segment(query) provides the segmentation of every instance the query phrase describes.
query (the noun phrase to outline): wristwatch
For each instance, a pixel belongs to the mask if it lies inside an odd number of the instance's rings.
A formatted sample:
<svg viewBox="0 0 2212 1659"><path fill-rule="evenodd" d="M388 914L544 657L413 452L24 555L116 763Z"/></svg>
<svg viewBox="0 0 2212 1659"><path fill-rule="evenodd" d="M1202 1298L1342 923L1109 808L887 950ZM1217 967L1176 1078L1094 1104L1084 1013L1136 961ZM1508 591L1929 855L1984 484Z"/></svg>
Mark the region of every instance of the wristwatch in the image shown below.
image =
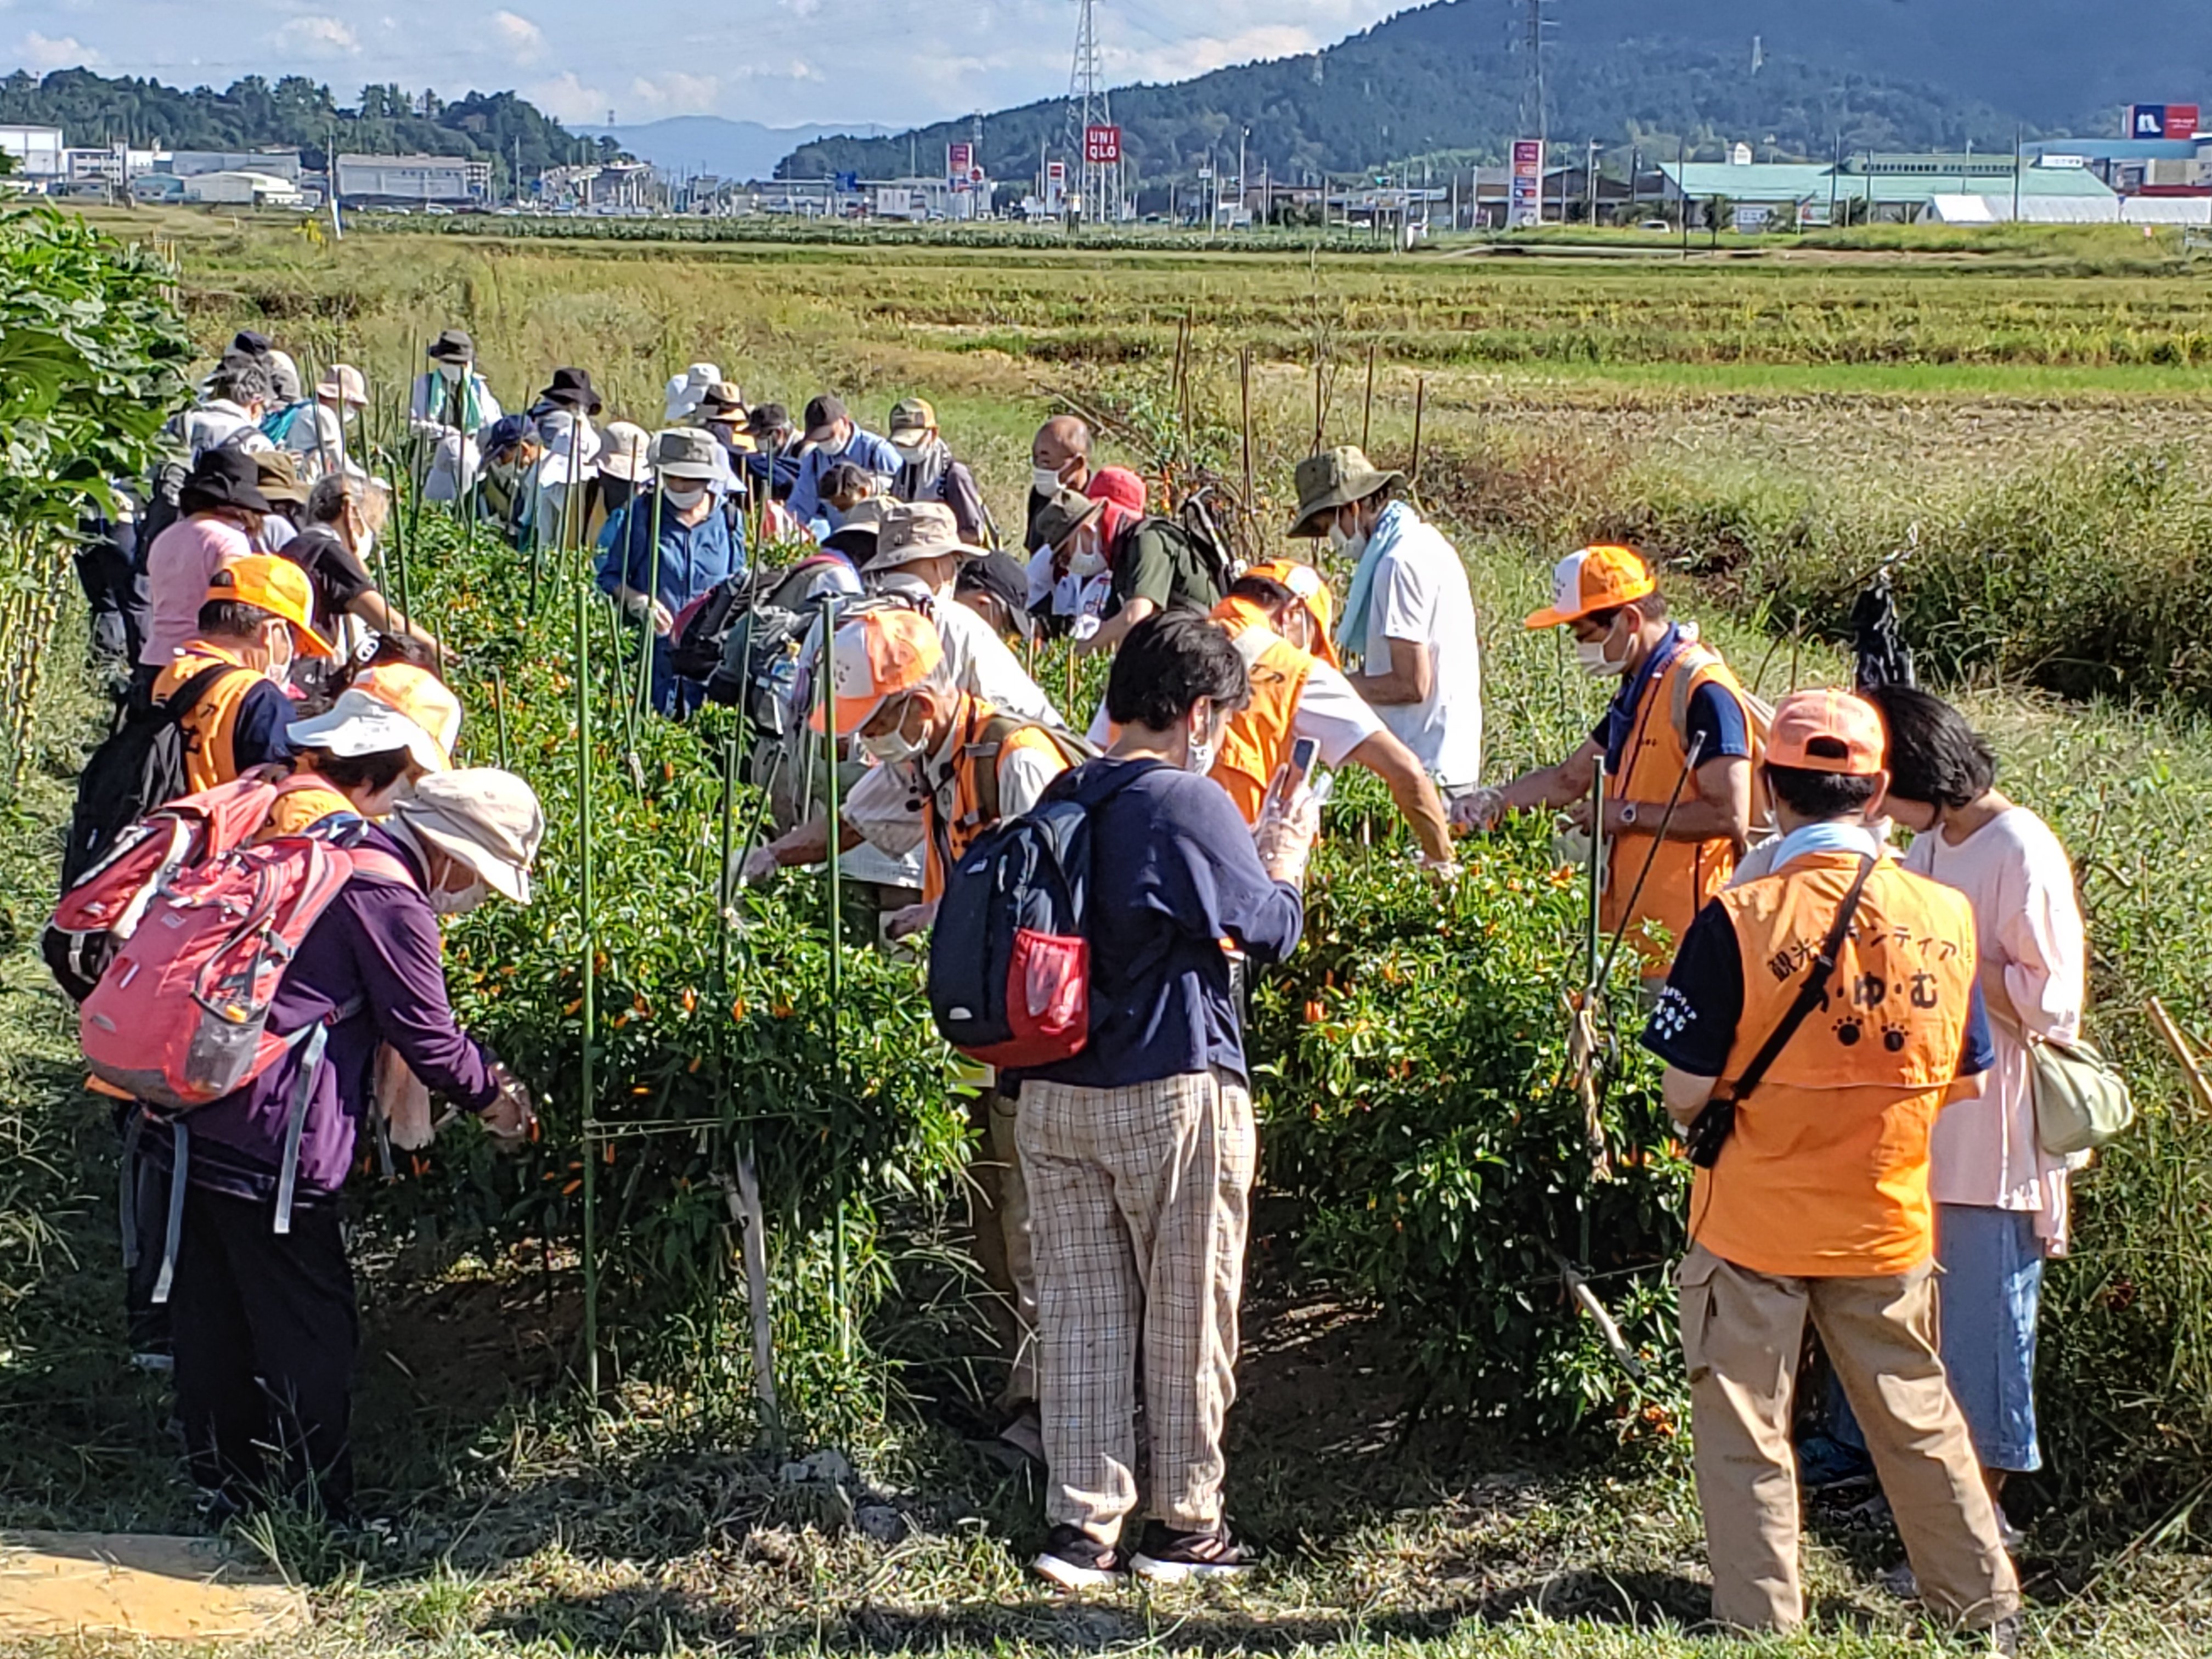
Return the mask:
<svg viewBox="0 0 2212 1659"><path fill-rule="evenodd" d="M1632 828L1638 822L1637 803L1631 801L1620 803L1619 826L1623 829Z"/></svg>

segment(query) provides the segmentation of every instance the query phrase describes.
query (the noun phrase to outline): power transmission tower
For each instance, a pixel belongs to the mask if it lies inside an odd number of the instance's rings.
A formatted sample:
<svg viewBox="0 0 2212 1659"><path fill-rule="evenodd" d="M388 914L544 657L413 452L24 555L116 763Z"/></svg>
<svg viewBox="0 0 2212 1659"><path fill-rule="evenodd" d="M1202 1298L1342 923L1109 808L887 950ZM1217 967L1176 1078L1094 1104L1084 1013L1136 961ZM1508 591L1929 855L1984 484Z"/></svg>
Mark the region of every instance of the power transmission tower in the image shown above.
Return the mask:
<svg viewBox="0 0 2212 1659"><path fill-rule="evenodd" d="M1547 33L1557 28L1556 21L1550 15L1551 0L1510 0L1522 14L1522 37L1519 46L1527 60L1523 88L1521 129L1524 135L1533 130L1543 148L1543 155L1548 163L1548 91L1545 65Z"/></svg>
<svg viewBox="0 0 2212 1659"><path fill-rule="evenodd" d="M1111 125L1110 100L1103 82L1096 26L1095 0L1079 0L1079 22L1069 87L1067 146L1078 161L1079 192L1075 209L1079 216L1091 216L1111 222L1114 213L1106 199L1111 180L1118 180L1119 168L1090 161L1086 134L1092 125Z"/></svg>

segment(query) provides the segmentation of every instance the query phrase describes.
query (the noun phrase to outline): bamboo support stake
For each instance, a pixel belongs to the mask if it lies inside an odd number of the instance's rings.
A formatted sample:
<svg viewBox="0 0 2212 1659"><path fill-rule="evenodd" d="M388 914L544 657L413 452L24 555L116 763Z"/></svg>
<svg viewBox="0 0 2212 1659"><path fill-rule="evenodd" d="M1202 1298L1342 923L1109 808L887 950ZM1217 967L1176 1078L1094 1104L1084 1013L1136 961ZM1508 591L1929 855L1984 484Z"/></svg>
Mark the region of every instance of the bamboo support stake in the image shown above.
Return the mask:
<svg viewBox="0 0 2212 1659"><path fill-rule="evenodd" d="M590 583L578 582L575 603L576 707L578 724L576 775L581 948L580 1112L583 1163L582 1269L584 1280L584 1333L586 1393L595 1401L599 1395L599 1285L595 1204L597 1158L593 1142L597 1122L594 1105L592 1038L596 1020L596 942L593 896L589 612Z"/></svg>
<svg viewBox="0 0 2212 1659"><path fill-rule="evenodd" d="M1421 457L1425 389L1425 376L1417 377L1412 453L1409 474L1412 488L1418 492L1420 479Z"/></svg>
<svg viewBox="0 0 2212 1659"><path fill-rule="evenodd" d="M1361 447L1364 452L1369 447L1374 398L1377 348L1376 343L1370 341L1367 349L1364 392L1361 434Z"/></svg>
<svg viewBox="0 0 2212 1659"><path fill-rule="evenodd" d="M842 1082L838 1016L842 1000L842 823L837 759L838 721L833 666L839 597L833 592L822 598L823 649L817 664L823 698L828 832L828 961L829 1033L833 1082ZM839 1358L848 1363L852 1355L846 1173L841 1161L833 1221L833 1298L836 1305Z"/></svg>
<svg viewBox="0 0 2212 1659"><path fill-rule="evenodd" d="M2160 1000L2154 995L2145 1006L2154 1024L2179 1064L2188 1083L2190 1092L2199 1110L2212 1115L2212 1080L2208 1080L2203 1067L2203 1061Z"/></svg>
<svg viewBox="0 0 2212 1659"><path fill-rule="evenodd" d="M1249 344L1241 349L1239 361L1243 477L1243 509L1246 525L1246 538L1255 553L1259 547L1255 471L1254 425L1251 389L1253 362L1253 349Z"/></svg>

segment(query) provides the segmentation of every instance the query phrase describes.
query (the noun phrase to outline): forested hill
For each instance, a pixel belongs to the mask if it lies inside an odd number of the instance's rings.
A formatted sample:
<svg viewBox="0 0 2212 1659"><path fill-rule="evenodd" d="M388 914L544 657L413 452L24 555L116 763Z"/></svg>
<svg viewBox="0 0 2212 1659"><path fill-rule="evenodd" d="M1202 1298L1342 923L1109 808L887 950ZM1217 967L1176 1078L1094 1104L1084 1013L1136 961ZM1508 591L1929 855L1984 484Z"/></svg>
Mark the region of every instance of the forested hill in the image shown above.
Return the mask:
<svg viewBox="0 0 2212 1659"><path fill-rule="evenodd" d="M1510 27L1512 9L1489 0L1452 0L1407 12L1317 53L1224 69L1183 83L1114 89L1113 112L1145 176L1187 173L1213 151L1234 155L1241 129L1249 127L1248 166L1287 178L1454 150L1498 161L1514 136L1533 132L1526 60ZM1853 148L2007 147L2014 142L2014 113L1936 87L1908 54L1887 72L1779 51L1771 40L1755 74L1750 32L1735 46L1652 34L1648 12L1686 9L1674 0L1656 0L1638 10L1634 28L1605 32L1592 0L1560 0L1561 25L1547 52L1549 132L1559 140L1644 141L1668 151L1679 137L1713 148L1731 139L1824 155L1838 139ZM1034 173L1041 144L1066 155L1066 100L1059 97L984 118L985 163L995 177L1018 179ZM882 141L829 138L796 149L783 170L800 178L847 169L877 177L905 170L910 138L903 133ZM921 129L913 138L924 155L970 133L964 118ZM2030 11L2049 0L2019 0Z"/></svg>
<svg viewBox="0 0 2212 1659"><path fill-rule="evenodd" d="M495 176L504 182L519 144L525 174L538 168L620 153L612 142L580 137L510 92L471 94L451 104L392 85L364 87L356 104L341 107L330 88L302 76L242 78L221 93L204 87L185 91L137 77L109 78L82 69L55 71L40 79L21 71L0 80L0 120L63 126L71 144L88 145L123 141L174 149L244 149L266 146L298 146L319 154L335 131L339 149L369 153L428 152L496 161Z"/></svg>

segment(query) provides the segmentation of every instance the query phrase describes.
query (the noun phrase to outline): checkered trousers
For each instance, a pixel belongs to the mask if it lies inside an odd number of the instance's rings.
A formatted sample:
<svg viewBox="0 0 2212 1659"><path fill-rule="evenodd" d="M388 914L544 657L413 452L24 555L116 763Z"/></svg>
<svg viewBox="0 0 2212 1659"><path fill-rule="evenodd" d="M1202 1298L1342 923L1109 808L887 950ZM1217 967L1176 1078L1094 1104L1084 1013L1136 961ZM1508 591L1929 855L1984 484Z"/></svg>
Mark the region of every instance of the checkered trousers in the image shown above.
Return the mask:
<svg viewBox="0 0 2212 1659"><path fill-rule="evenodd" d="M1209 1071L1112 1091L1025 1081L1019 1099L1016 1139L1028 1186L1037 1279L1040 1405L1049 1474L1046 1507L1051 1524L1073 1524L1110 1544L1138 1501L1133 1406L1140 1352L1151 1450L1151 1509L1172 1528L1218 1527L1222 1518L1223 1425L1235 1394L1238 1308L1257 1141L1249 1091L1234 1074Z"/></svg>

